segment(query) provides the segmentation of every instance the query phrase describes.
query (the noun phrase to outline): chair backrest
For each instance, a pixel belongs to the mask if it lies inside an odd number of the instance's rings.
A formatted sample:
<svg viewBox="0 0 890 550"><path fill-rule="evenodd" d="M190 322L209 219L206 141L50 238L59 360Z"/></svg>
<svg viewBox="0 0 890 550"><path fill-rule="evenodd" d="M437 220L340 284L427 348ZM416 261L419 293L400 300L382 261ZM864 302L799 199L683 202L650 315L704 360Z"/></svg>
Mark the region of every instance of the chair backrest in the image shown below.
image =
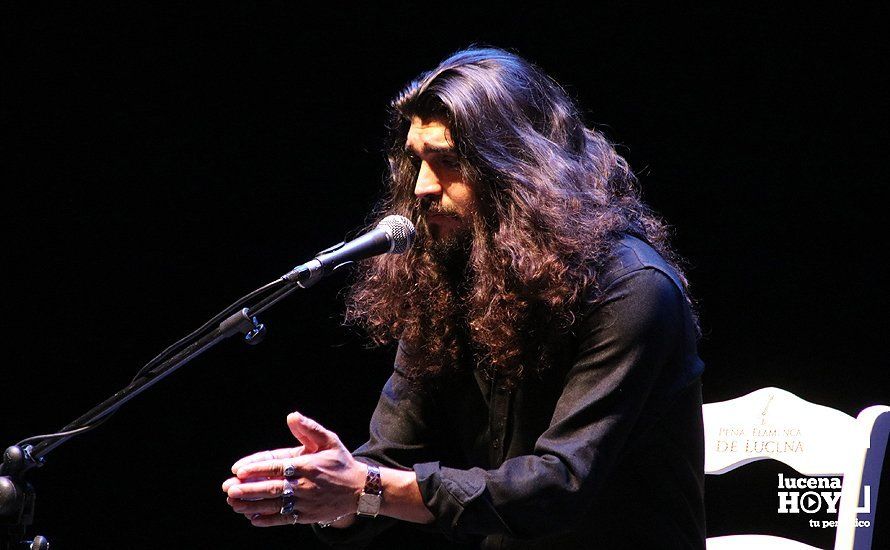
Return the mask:
<svg viewBox="0 0 890 550"><path fill-rule="evenodd" d="M857 425L853 442L850 465L845 474L839 512L835 548L852 548L856 550L863 550L871 548L882 469L890 435L890 406L873 406L865 409L857 415ZM864 510L860 511L860 502Z"/></svg>
<svg viewBox="0 0 890 550"><path fill-rule="evenodd" d="M705 404L703 410L705 433L705 473L714 475L722 474L754 461L768 459L778 460L806 476L844 476L839 505L835 549L870 549L882 464L887 444L887 435L890 430L890 407L878 406L867 408L855 418L834 409L808 402L783 389L766 387L732 400ZM863 498L870 501L867 507Z"/></svg>

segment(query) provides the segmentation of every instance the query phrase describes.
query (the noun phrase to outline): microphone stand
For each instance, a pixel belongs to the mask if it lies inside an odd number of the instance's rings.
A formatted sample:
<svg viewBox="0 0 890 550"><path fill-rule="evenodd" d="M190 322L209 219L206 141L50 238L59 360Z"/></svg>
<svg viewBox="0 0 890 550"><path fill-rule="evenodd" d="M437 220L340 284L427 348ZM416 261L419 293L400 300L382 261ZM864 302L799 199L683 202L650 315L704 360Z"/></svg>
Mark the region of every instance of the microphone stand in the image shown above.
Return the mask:
<svg viewBox="0 0 890 550"><path fill-rule="evenodd" d="M126 403L179 368L225 339L241 332L246 344L257 345L265 334L265 326L255 317L300 287L307 288L329 273L351 262L345 262L330 269L316 269L314 263L309 270L304 263L279 279L241 298L235 305L239 305L276 286L280 287L249 307L245 307L229 315L208 333L192 338L206 327L212 327L215 321L233 310L232 306L184 339L192 341L174 355L155 365L151 362L139 372L127 386L67 425L58 433L26 439L6 449L0 469L0 526L5 526L6 534L0 542L0 550L11 550L26 545L33 550L48 550L49 542L43 536L37 536L32 540L26 540L27 529L33 522L36 495L32 485L25 478L25 474L33 468L43 466L48 453L74 436L97 427ZM324 251L328 252L343 247L341 243ZM162 353L160 357L183 342L181 341ZM33 445L21 443L34 440L40 441Z"/></svg>

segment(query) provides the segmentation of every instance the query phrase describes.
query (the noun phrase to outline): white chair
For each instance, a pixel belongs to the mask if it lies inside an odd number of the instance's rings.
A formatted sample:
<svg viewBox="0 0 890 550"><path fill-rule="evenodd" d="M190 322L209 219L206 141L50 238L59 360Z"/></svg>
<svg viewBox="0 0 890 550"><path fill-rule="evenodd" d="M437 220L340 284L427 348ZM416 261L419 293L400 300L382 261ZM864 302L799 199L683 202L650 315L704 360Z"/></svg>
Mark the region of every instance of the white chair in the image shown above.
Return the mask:
<svg viewBox="0 0 890 550"><path fill-rule="evenodd" d="M791 467L804 476L844 476L838 505L838 519L834 550L868 550L871 546L881 472L890 430L890 406L873 406L865 409L855 418L833 409L808 402L781 388L767 387L732 400L705 404L703 408L705 435L705 474L719 475L756 460L775 459ZM818 549L793 540L760 534L716 537L707 539L707 550L778 549ZM806 510L819 506L831 506L819 492L833 496L834 489L802 487L776 490L799 493L776 501L790 511L798 508L802 521L807 517Z"/></svg>

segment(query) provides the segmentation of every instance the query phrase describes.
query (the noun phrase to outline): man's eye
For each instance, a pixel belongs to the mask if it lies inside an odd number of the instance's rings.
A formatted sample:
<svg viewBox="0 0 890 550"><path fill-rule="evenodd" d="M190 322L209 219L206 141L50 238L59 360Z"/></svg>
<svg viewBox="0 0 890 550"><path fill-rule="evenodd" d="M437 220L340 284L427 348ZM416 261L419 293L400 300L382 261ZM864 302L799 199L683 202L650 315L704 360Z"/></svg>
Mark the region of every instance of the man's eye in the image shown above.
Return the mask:
<svg viewBox="0 0 890 550"><path fill-rule="evenodd" d="M441 158L441 162L446 168L456 169L460 167L460 162L456 157L452 156L446 156Z"/></svg>

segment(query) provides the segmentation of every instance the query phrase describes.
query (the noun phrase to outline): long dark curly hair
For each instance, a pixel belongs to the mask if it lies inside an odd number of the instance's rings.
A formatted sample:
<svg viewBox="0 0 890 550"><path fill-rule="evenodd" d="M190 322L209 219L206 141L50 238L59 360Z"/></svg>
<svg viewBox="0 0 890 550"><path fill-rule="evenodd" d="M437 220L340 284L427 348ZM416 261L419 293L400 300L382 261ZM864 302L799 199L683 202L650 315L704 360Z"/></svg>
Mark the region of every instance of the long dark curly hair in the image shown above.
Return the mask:
<svg viewBox="0 0 890 550"><path fill-rule="evenodd" d="M539 69L513 53L493 48L472 48L452 54L437 67L413 81L391 102L388 147L388 191L371 216L373 226L384 216L400 213L417 225L415 244L406 254L379 256L361 263L347 298L346 322L364 327L376 345L400 341L410 360L403 367L408 378L422 386L458 369L481 368L509 387L533 373L541 373L559 361L580 309L599 296L598 275L617 239L630 232L644 239L676 267L677 260L668 243L666 226L641 202L635 177L625 160L601 133L585 126L578 109L562 87ZM445 120L460 161L462 174L475 190L477 207L471 221L472 228L465 269L456 275L434 252L419 200L413 195L419 167L404 150L412 116Z"/></svg>

